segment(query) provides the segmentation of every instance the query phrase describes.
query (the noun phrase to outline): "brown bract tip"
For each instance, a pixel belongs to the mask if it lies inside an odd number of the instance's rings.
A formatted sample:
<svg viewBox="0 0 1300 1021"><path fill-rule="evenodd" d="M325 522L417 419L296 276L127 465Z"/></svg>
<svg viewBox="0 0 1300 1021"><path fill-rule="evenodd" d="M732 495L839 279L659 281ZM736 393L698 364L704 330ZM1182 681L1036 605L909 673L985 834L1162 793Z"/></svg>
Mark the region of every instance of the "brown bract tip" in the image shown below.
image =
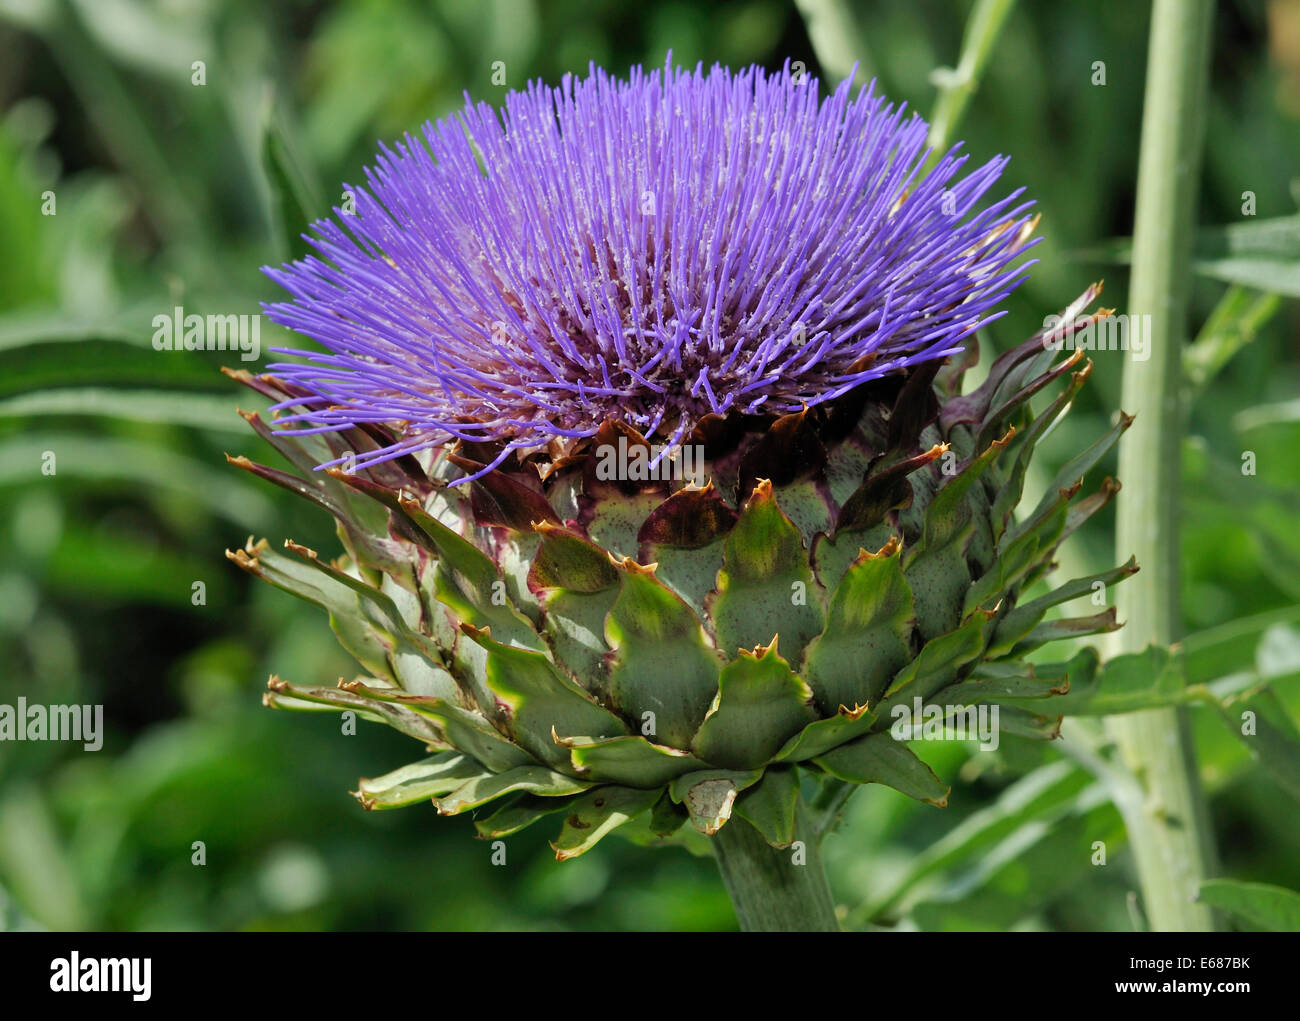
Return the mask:
<svg viewBox="0 0 1300 1021"><path fill-rule="evenodd" d="M621 557L611 552L607 554L613 566L634 575L654 577L659 563L655 562L645 565L641 564L631 557Z"/></svg>
<svg viewBox="0 0 1300 1021"><path fill-rule="evenodd" d="M307 547L297 543L290 539L284 540L284 548L302 557L313 561L318 560L318 552Z"/></svg>
<svg viewBox="0 0 1300 1021"><path fill-rule="evenodd" d="M559 736L553 723L551 729L551 737L554 744L562 747L573 748L575 745L575 739L571 737L567 738Z"/></svg>
<svg viewBox="0 0 1300 1021"><path fill-rule="evenodd" d="M901 547L901 538L897 535L891 535L890 539L875 553L860 547L853 566L884 557L890 557L896 554Z"/></svg>
<svg viewBox="0 0 1300 1021"><path fill-rule="evenodd" d="M770 654L777 654L777 648L779 640L779 633L774 635L768 645L764 646L760 644L753 647L752 652L747 652L743 649L739 650L741 656L747 656L755 660L761 660Z"/></svg>

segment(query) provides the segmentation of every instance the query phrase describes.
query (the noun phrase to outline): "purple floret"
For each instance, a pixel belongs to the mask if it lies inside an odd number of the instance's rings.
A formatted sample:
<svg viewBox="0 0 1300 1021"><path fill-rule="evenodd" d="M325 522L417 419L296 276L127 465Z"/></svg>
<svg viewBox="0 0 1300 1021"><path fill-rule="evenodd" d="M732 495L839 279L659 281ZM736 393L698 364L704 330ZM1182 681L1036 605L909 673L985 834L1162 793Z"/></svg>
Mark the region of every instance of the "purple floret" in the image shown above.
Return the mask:
<svg viewBox="0 0 1300 1021"><path fill-rule="evenodd" d="M355 195L355 210L315 223L314 256L267 272L294 300L265 306L271 319L318 342L330 353L275 349L308 360L270 366L277 375L317 395L278 421L311 432L370 422L399 426L401 442L358 461L358 466L456 440L503 442L506 451L592 434L609 417L676 444L706 413L782 414L833 399L859 384L916 363L951 355L1023 278L1029 224L1019 191L975 211L1008 162L1000 156L958 179L967 157L954 148L925 173L927 124L848 80L824 97L816 80L789 72L672 69L659 73L633 69L626 82L593 68L588 77L507 94L503 112L475 103L382 151Z"/></svg>

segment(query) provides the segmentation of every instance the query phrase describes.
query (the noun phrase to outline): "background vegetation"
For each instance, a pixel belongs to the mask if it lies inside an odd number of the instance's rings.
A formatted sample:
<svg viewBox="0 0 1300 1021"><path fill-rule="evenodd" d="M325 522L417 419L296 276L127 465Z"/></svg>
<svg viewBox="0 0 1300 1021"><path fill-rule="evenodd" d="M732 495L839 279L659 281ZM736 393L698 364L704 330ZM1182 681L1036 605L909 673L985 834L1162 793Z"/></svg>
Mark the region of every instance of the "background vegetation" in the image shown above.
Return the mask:
<svg viewBox="0 0 1300 1021"><path fill-rule="evenodd" d="M317 611L241 574L222 555L252 533L336 549L326 515L225 465L223 453L272 457L233 411L256 403L217 371L232 355L153 351L151 317L182 304L188 313L253 313L276 292L258 268L288 258L306 221L340 201L341 181L358 182L377 145L473 99L499 101L492 63L504 62L507 88L600 66L712 63L821 66L799 9L778 0L630 5L610 0L259 2L240 0L0 0L0 702L103 703L108 736L97 754L64 743L0 744L0 928L215 929L726 928L735 921L711 860L609 840L576 862L554 864L541 826L510 839L508 867L493 867L468 818L437 819L431 810L364 814L346 791L408 759L407 738L377 726L343 737L335 720L264 711L259 690L272 670L298 682L327 682L353 670ZM1300 701L1300 359L1300 187L1300 2L1220 0L1199 223L1209 228L1198 248L1190 433L1185 445L1184 600L1189 679L1228 692L1270 680L1277 727L1293 733ZM854 924L949 929L1130 929L1139 924L1123 827L1102 783L1064 749L1006 738L996 754L940 743L917 748L944 775L961 777L944 812L875 786L857 794L827 849L833 887ZM956 133L977 160L1009 153L1008 181L1024 185L1042 210L1040 263L983 342L985 358L1031 332L1102 274L1106 304L1123 309L1127 279L1118 238L1130 233L1149 10L1129 0L1024 2L1011 12ZM1262 769L1217 713L1195 709L1196 742L1226 876L1300 888L1300 759ZM935 105L934 69L958 63L970 0L859 0L844 7L857 36L833 31L891 97L927 114ZM1041 446L1041 479L1108 424L1119 402L1122 355L1104 351L1067 429ZM1082 564L1111 564L1113 514L1102 514L1077 540ZM1108 864L1093 865L1092 840L1106 841ZM263 349L287 335L263 321ZM57 474L41 474L43 451L56 452ZM206 865L191 864L193 841L206 843ZM1242 475L1244 451L1254 452L1258 473Z"/></svg>

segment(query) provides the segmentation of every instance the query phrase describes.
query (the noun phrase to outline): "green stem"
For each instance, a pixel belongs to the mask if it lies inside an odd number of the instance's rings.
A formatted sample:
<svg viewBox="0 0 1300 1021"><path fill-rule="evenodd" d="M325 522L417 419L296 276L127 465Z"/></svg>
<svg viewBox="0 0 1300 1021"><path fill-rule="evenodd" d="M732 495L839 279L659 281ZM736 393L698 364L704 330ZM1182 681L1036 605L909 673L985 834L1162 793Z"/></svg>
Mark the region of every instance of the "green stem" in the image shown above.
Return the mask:
<svg viewBox="0 0 1300 1021"><path fill-rule="evenodd" d="M854 65L858 65L858 80L860 84L875 77L872 62L865 43L857 29L856 19L844 0L796 0L796 4L805 22L807 33L828 85L833 86L848 76Z"/></svg>
<svg viewBox="0 0 1300 1021"><path fill-rule="evenodd" d="M931 119L928 143L933 150L930 159L931 165L943 155L951 140L952 133L976 90L994 51L996 42L1007 19L1015 4L1015 0L977 0L966 24L960 60L956 69L938 69L933 76L940 90Z"/></svg>
<svg viewBox="0 0 1300 1021"><path fill-rule="evenodd" d="M1138 416L1120 446L1119 471L1126 488L1118 507L1117 546L1123 558L1135 553L1143 570L1117 590L1117 604L1127 624L1118 637L1119 651L1137 651L1151 644L1168 645L1180 638L1179 525L1180 464L1183 421L1180 396L1195 205L1198 184L1213 13L1212 0L1156 0L1152 19L1140 153L1129 312L1133 322L1150 322L1147 360L1128 360L1124 372L1122 405ZM1153 931L1212 930L1211 911L1193 901L1200 882L1210 871L1214 856L1185 708L1144 711L1114 718L1107 723L1121 757L1138 781L1141 799L1124 813L1134 849L1147 918Z"/></svg>
<svg viewBox="0 0 1300 1021"><path fill-rule="evenodd" d="M758 831L744 819L734 816L713 836L712 843L723 880L736 912L741 929L745 931L840 931L817 839L811 834L801 801L795 831L809 836L791 848L777 849L770 846Z"/></svg>

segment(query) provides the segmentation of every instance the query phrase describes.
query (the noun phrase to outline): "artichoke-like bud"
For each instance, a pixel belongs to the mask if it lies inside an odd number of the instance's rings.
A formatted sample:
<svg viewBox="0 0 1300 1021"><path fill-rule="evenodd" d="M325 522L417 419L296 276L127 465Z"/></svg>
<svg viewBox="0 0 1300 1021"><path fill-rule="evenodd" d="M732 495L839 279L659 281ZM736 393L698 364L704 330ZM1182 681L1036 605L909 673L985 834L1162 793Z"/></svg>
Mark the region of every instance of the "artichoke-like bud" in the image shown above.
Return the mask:
<svg viewBox="0 0 1300 1021"><path fill-rule="evenodd" d="M296 296L271 314L331 349L264 375L233 374L272 400L290 430L245 416L300 472L292 475L239 458L234 463L316 502L337 518L345 555L331 561L290 542L282 553L263 542L230 554L242 568L321 606L365 675L330 688L272 678L268 705L345 710L394 727L425 745L430 755L358 786L367 809L431 801L443 815L474 810L481 835L499 838L556 813L556 856L575 857L621 825L666 840L687 824L710 836L739 816L777 848L797 840L801 783L808 776L884 785L940 806L950 789L890 731L899 708L998 706L1002 731L1050 738L1060 724L1051 699L1096 670L1090 652L1058 665L1027 664L1025 655L1048 641L1114 629L1114 614L1044 622L1049 608L1135 571L1133 563L1023 601L1019 594L1049 571L1059 544L1119 489L1113 481L1078 499L1082 479L1129 423L1121 420L1063 469L1036 507L1020 507L1026 469L1038 440L1067 409L1091 368L1067 342L1099 291L1090 287L1055 327L1000 355L979 387L962 392L984 314L1016 284L1033 222L1001 203L970 213L1002 167L997 161L957 182L952 154L924 174L924 124L846 85L819 103L814 81L716 70L612 81L602 76L509 98L507 126L478 108L385 156L353 213L316 225L321 255L271 273ZM1056 386L1040 414L1029 399Z"/></svg>

